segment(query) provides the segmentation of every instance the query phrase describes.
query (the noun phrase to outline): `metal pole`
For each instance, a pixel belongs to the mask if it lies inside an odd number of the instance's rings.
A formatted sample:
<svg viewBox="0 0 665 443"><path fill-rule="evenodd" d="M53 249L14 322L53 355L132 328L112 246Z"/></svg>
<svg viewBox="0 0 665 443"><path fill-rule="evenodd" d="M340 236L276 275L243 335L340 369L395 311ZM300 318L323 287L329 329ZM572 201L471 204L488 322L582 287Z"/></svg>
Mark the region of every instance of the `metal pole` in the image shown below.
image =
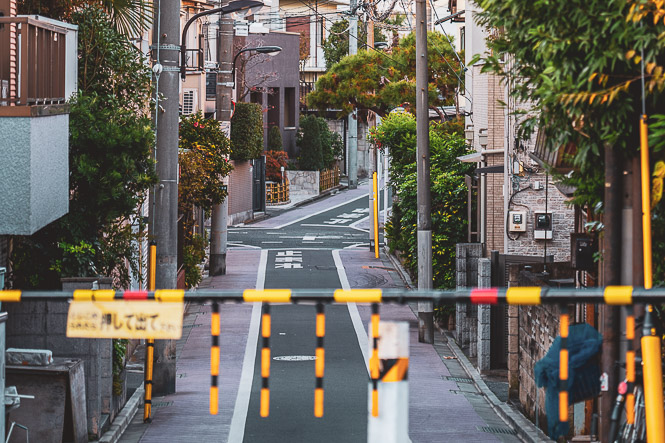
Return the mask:
<svg viewBox="0 0 665 443"><path fill-rule="evenodd" d="M155 199L153 222L154 239L159 246L156 258L155 274L156 288L163 289L174 289L177 284L177 234L178 188L177 180L178 168L179 79L180 8L180 0L161 0L156 12L153 40L158 46L156 62L163 66L158 85L158 94L164 97L154 111L159 114L159 125L156 135L156 166L159 183L153 195ZM158 340L155 344L156 359L154 367L153 393L159 395L165 395L175 392L176 363L175 340Z"/></svg>
<svg viewBox="0 0 665 443"><path fill-rule="evenodd" d="M232 89L230 85L236 80L232 77L233 53L233 39L234 33L233 20L223 15L220 17L217 43L219 70L217 74L216 97L216 117L226 135L230 138L230 123L232 104ZM228 194L222 203L213 206L211 217L210 275L222 275L226 274L227 235L228 231ZM224 0L222 4L228 4L228 0ZM228 186L228 178L224 178L225 182Z"/></svg>
<svg viewBox="0 0 665 443"><path fill-rule="evenodd" d="M144 372L144 414L143 421L148 423L151 419L151 409L153 374L154 352L154 339L146 339L146 354ZM149 248L149 291L155 291L156 250L156 246L153 242Z"/></svg>
<svg viewBox="0 0 665 443"><path fill-rule="evenodd" d="M349 189L356 189L358 184L357 171L357 141L358 133L356 116L353 111L348 117L348 163L349 167L348 176L348 183ZM357 54L357 36L358 32L356 11L357 7L357 0L350 0L350 10L351 14L349 18L349 55L353 55Z"/></svg>
<svg viewBox="0 0 665 443"><path fill-rule="evenodd" d="M416 108L417 130L417 217L418 289L429 289L433 288L432 269L432 250L430 176L429 128L428 93L427 22L426 0L416 0ZM433 323L433 304L429 302L418 302L419 328L419 342L433 343L434 336Z"/></svg>
<svg viewBox="0 0 665 443"><path fill-rule="evenodd" d="M373 207L372 205L373 213L373 225L374 229L373 236L374 246L375 258L379 258L379 236L378 221L379 217L378 208L378 183L377 174L375 171L372 178L373 190Z"/></svg>

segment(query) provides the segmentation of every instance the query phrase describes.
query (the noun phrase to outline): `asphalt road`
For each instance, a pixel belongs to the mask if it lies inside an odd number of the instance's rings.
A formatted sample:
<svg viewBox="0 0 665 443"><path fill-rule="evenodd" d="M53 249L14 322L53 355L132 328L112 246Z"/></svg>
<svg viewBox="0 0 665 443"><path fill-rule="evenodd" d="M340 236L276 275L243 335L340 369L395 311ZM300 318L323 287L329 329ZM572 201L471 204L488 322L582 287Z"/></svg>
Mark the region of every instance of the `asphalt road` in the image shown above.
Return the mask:
<svg viewBox="0 0 665 443"><path fill-rule="evenodd" d="M258 413L260 407L261 373L261 337L257 345L251 393L244 433L244 442L365 442L367 437L367 392L369 379L352 320L347 305L326 306L326 349L324 417L314 418L315 363L313 359L316 344L315 327L315 305L272 305L271 309L272 329L270 342L272 359L269 384L271 393L269 418L261 418ZM251 246L269 249L265 272L265 288L342 288L332 250L353 247L368 247L368 233L353 226L368 216L366 197L309 216L286 226L270 229L233 229L228 239L237 246Z"/></svg>
<svg viewBox="0 0 665 443"><path fill-rule="evenodd" d="M284 226L273 228L256 228L249 226L229 228L228 239L229 247L255 247L263 249L304 248L329 249L340 249L352 247L369 247L369 232L357 226L369 217L368 198L364 196L339 206L330 208L321 212L315 213ZM381 233L379 239L381 245L383 237Z"/></svg>

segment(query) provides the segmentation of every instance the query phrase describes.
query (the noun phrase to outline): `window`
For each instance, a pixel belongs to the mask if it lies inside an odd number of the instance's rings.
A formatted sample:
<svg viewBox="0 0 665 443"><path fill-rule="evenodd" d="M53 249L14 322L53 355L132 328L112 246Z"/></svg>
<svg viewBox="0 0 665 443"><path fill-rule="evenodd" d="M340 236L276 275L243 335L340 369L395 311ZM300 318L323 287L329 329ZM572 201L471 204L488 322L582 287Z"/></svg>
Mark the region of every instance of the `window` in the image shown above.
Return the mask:
<svg viewBox="0 0 665 443"><path fill-rule="evenodd" d="M217 72L207 72L206 75L206 100L216 100L216 82Z"/></svg>
<svg viewBox="0 0 665 443"><path fill-rule="evenodd" d="M195 90L185 90L183 93L183 103L182 114L187 115L191 114L195 112Z"/></svg>
<svg viewBox="0 0 665 443"><path fill-rule="evenodd" d="M284 88L284 127L295 127L296 113L295 88Z"/></svg>
<svg viewBox="0 0 665 443"><path fill-rule="evenodd" d="M268 96L268 110L267 114L268 120L268 127L273 126L280 126L280 88L270 88Z"/></svg>
<svg viewBox="0 0 665 443"><path fill-rule="evenodd" d="M460 37L459 48L460 52L465 51L465 27L460 27Z"/></svg>

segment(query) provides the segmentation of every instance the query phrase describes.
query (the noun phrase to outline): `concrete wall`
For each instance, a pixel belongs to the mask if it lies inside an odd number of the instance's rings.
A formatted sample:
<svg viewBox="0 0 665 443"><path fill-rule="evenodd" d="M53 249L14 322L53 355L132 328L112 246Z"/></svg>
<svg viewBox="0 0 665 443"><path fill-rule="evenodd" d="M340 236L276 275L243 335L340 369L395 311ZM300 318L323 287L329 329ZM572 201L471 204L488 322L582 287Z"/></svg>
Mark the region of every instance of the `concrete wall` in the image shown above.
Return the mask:
<svg viewBox="0 0 665 443"><path fill-rule="evenodd" d="M229 174L228 195L229 202L228 219L229 225L242 223L253 218L253 194L252 190L253 182L252 164L248 161L241 162L231 161L235 169Z"/></svg>
<svg viewBox="0 0 665 443"><path fill-rule="evenodd" d="M0 117L0 205L0 235L30 235L68 212L69 194L69 113L34 117Z"/></svg>
<svg viewBox="0 0 665 443"><path fill-rule="evenodd" d="M52 351L54 357L67 357L83 359L84 364L88 434L96 440L101 436L103 423L111 412L112 386L112 341L108 339L75 339L66 337L66 329L68 306L67 302L33 302L25 301L20 303L6 303L1 306L9 312L6 327L6 346L18 348L47 349ZM90 279L79 279L83 281L72 281L63 285L63 290L72 290L76 288L92 288ZM100 289L111 288L111 278L99 278Z"/></svg>

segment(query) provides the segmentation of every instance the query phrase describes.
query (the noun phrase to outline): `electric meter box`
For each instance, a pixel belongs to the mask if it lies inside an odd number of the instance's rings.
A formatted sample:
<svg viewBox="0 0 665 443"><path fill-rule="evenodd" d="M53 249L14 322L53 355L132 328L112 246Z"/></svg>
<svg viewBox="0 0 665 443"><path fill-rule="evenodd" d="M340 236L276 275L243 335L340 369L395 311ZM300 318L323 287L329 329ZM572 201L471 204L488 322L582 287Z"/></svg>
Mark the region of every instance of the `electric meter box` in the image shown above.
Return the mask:
<svg viewBox="0 0 665 443"><path fill-rule="evenodd" d="M527 215L526 211L509 211L509 232L526 232L527 222Z"/></svg>
<svg viewBox="0 0 665 443"><path fill-rule="evenodd" d="M553 226L552 219L552 213L549 211L534 211L534 239L541 240L552 239Z"/></svg>

